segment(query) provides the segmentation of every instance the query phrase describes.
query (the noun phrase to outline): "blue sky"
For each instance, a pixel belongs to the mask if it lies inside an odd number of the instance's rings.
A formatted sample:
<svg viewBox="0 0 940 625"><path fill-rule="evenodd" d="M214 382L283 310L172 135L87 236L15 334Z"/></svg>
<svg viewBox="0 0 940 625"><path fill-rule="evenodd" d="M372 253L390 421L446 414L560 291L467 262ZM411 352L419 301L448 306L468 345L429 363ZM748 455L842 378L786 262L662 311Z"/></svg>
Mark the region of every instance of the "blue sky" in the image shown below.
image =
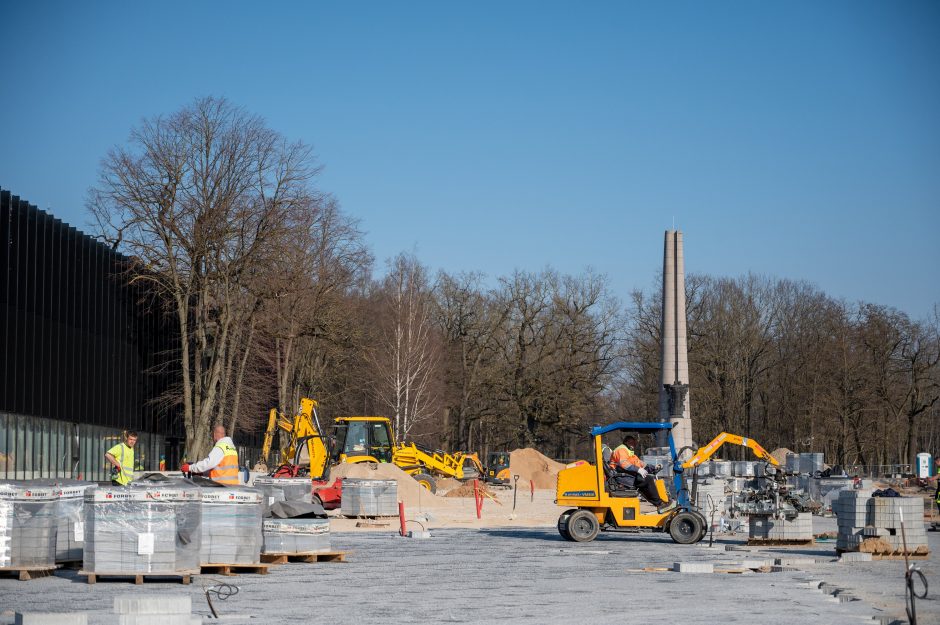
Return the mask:
<svg viewBox="0 0 940 625"><path fill-rule="evenodd" d="M432 269L481 271L493 276L547 267L577 274L588 266L608 275L614 293L625 300L633 288L651 288L661 264L663 231L676 225L685 232L687 271L723 275L755 273L811 281L835 297L890 305L922 318L940 301L940 5L933 1L580 3L542 2L268 2L0 2L5 51L0 57L0 185L77 226L88 224L83 202L107 148L123 142L141 118L174 111L200 95L221 95L261 116L285 136L311 143L325 168L318 183L360 221L378 261L412 249Z"/></svg>

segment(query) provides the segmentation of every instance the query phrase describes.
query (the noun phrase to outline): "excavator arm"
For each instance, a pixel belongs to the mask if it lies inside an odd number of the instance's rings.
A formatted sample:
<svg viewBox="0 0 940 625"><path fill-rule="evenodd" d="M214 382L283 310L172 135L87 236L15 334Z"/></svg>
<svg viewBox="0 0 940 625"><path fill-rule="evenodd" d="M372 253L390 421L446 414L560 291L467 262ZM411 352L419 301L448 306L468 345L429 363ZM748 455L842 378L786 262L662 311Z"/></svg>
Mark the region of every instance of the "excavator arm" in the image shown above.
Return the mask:
<svg viewBox="0 0 940 625"><path fill-rule="evenodd" d="M703 463L712 457L719 448L726 443L734 444L749 447L757 457L768 462L774 466L780 466L780 463L769 454L762 446L752 439L733 434L723 432L717 436L707 445L698 449L694 455L682 464L682 468L693 468Z"/></svg>
<svg viewBox="0 0 940 625"><path fill-rule="evenodd" d="M263 443L261 461L257 468L266 471L275 433L279 430L289 433L289 438L286 447L280 450L280 462L292 464L300 464L297 455L304 455L303 464L309 466L310 475L318 477L325 474L329 460L326 446L320 431L316 410L317 401L307 398L301 398L301 411L291 419L272 408L269 413L269 418ZM306 454L299 454L299 446L306 445Z"/></svg>

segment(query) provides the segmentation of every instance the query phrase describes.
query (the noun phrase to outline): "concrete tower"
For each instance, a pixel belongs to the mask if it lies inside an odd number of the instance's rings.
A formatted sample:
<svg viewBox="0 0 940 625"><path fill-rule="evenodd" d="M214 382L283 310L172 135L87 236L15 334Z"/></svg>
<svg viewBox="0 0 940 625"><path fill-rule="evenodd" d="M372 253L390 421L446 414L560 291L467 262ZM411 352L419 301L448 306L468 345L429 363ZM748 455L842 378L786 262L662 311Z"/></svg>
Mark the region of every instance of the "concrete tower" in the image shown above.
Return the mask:
<svg viewBox="0 0 940 625"><path fill-rule="evenodd" d="M659 415L661 421L674 423L673 435L677 450L692 444L689 398L689 381L687 347L687 326L684 274L683 237L681 231L666 231L664 249L662 313L661 336L662 340L661 381L659 396Z"/></svg>

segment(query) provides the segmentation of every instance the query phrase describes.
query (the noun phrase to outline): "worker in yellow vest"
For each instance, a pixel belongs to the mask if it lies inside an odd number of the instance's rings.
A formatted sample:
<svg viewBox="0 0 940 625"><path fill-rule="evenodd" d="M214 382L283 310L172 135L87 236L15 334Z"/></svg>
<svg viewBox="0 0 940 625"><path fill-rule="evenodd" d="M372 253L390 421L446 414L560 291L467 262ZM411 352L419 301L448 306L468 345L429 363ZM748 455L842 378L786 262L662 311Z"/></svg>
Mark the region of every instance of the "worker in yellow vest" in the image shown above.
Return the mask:
<svg viewBox="0 0 940 625"><path fill-rule="evenodd" d="M231 438L226 435L225 428L221 425L216 425L213 429L213 439L215 443L207 458L194 463L184 463L181 468L182 473L208 473L208 477L216 482L227 485L239 485L239 470L237 450Z"/></svg>
<svg viewBox="0 0 940 625"><path fill-rule="evenodd" d="M124 431L122 434L122 441L108 450L105 454L105 460L112 465L111 473L112 485L120 486L124 486L130 483L133 479L135 458L134 447L138 439L137 433L133 431Z"/></svg>

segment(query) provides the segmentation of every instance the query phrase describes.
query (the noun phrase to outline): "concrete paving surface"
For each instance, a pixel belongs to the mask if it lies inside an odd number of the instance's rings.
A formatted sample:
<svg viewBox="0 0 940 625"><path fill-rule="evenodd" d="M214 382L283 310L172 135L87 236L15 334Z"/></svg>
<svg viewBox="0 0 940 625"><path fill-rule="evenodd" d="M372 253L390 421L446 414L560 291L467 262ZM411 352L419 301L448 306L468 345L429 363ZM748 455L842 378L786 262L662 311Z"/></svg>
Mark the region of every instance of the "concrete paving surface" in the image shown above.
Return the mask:
<svg viewBox="0 0 940 625"><path fill-rule="evenodd" d="M663 535L602 534L590 544L565 543L552 528L433 529L429 539L405 539L390 532L338 533L333 536L334 549L351 550L348 563L291 564L272 567L268 576L198 576L190 587L170 582L148 582L139 587L125 581L108 581L89 586L74 571L59 571L56 576L24 582L11 578L0 578L0 625L13 623L13 611L87 611L89 624L118 624L112 610L114 596L136 593L173 595L190 594L194 613L213 623L202 588L221 582L238 585L239 594L214 604L224 619L214 622L431 624L436 623L517 623L550 624L636 622L651 625L663 624L886 623L904 621L904 561L838 563L832 542L801 548L743 548L746 536L721 536L715 547L677 545ZM940 553L940 533L930 532L931 558L916 563L927 577L931 595L917 603L919 623L940 623L940 569L936 554ZM671 570L679 563L712 563L715 573L682 573ZM722 573L761 565L768 572ZM824 531L830 520L816 518L817 531ZM774 567L776 557L791 559Z"/></svg>

